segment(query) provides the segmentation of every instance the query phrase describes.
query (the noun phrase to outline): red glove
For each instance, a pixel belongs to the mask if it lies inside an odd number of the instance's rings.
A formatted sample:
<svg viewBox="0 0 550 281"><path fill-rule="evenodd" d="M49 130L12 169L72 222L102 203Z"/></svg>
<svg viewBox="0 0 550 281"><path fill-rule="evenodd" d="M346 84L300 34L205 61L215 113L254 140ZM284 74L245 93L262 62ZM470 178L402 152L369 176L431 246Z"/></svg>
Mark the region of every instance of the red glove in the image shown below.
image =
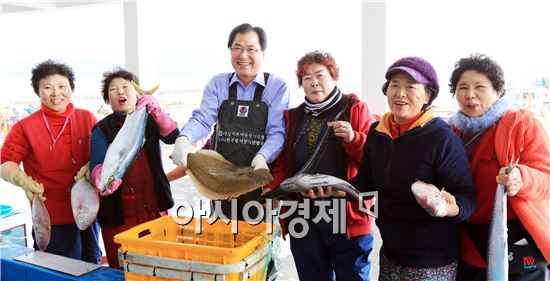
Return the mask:
<svg viewBox="0 0 550 281"><path fill-rule="evenodd" d="M94 184L96 188L101 196L107 196L111 194L118 189L119 186L121 185L122 181L121 179L116 179L112 181L110 187L106 191L102 191L101 175L102 171L102 164L99 164L93 169L91 177Z"/></svg>

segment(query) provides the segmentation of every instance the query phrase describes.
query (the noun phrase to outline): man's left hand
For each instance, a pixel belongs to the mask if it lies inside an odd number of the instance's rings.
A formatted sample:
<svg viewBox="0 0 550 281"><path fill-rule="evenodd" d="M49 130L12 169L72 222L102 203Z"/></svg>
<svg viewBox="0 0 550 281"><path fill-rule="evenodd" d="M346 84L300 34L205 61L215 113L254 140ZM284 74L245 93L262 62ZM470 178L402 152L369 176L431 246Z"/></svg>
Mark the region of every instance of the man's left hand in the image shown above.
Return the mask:
<svg viewBox="0 0 550 281"><path fill-rule="evenodd" d="M266 162L265 157L261 154L258 153L253 159L251 165L254 169L254 170L263 169L269 169Z"/></svg>

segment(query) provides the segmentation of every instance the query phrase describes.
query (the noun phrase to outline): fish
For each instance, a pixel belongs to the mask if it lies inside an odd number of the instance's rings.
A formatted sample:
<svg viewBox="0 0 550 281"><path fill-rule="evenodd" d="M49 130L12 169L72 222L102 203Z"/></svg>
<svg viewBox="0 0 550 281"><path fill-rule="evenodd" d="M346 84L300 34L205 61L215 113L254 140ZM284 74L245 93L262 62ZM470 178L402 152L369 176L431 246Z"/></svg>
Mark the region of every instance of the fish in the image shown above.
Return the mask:
<svg viewBox="0 0 550 281"><path fill-rule="evenodd" d="M436 186L419 180L418 180L411 185L411 189L414 196L419 205L425 210L433 217L443 217L447 215L447 204L443 190L439 190Z"/></svg>
<svg viewBox="0 0 550 281"><path fill-rule="evenodd" d="M487 257L487 280L508 280L508 254L507 231L507 197L504 185L498 184L495 195L494 206L492 212L492 218L489 231Z"/></svg>
<svg viewBox="0 0 550 281"><path fill-rule="evenodd" d="M328 142L329 137L333 131L332 127L327 127L323 135L321 136L315 149L306 162L299 170L294 177L296 177L299 175L312 173L316 169L319 162L323 156ZM276 198L287 197L290 192L283 190L279 183L279 185L270 191L259 196L258 200L262 205L267 198L276 199ZM346 103L344 107L340 110L332 120L333 121L337 121L350 105L350 103Z"/></svg>
<svg viewBox="0 0 550 281"><path fill-rule="evenodd" d="M288 193L295 193L306 192L320 186L332 186L332 189L342 191L346 193L346 198L355 201L359 201L370 198L362 197L359 191L348 182L344 180L334 176L322 174L299 174L286 179L279 184L279 189L275 189L267 193L260 197L261 198L260 202L263 203L266 197L274 199L283 197ZM375 217L374 213L367 210L370 209L366 207L367 214Z"/></svg>
<svg viewBox="0 0 550 281"><path fill-rule="evenodd" d="M212 200L234 198L252 191L271 182L273 179L269 169L259 169L255 170L250 166L238 167L227 160L221 155L213 150L201 150L188 154L188 159L187 172L199 193L205 197Z"/></svg>
<svg viewBox="0 0 550 281"><path fill-rule="evenodd" d="M34 234L34 239L37 246L40 251L44 251L49 244L51 236L51 223L48 211L45 206L38 193L35 193L33 197L31 214L32 212L32 218Z"/></svg>
<svg viewBox="0 0 550 281"><path fill-rule="evenodd" d="M146 108L144 107L127 115L123 125L116 136L113 141L109 146L106 153L100 178L101 182L101 191L105 192L110 189L111 184L115 180L123 178L129 168L133 163L145 142L145 131L148 114Z"/></svg>
<svg viewBox="0 0 550 281"><path fill-rule="evenodd" d="M75 183L71 189L71 201L72 211L75 222L77 226L80 230L84 230L88 228L96 219L97 214L99 209L99 197L95 188L91 185L89 181L84 178L81 178Z"/></svg>
<svg viewBox="0 0 550 281"><path fill-rule="evenodd" d="M508 258L508 246L507 223L507 197L505 185L498 184L496 189L491 221L489 231L487 255L487 280L508 280L508 271L509 267ZM519 156L514 162L514 156L512 153L511 161L506 170L505 169L505 174L509 174L517 165L520 159Z"/></svg>
<svg viewBox="0 0 550 281"><path fill-rule="evenodd" d="M101 183L101 189L102 193L110 189L112 182L117 179L122 179L125 174L136 158L145 142L145 131L148 114L146 108L146 106L127 115L124 123L113 141L109 146L104 160L102 172L100 177ZM158 88L160 84L148 91L142 90L139 85L132 81L130 82L138 93L145 95L152 95Z"/></svg>

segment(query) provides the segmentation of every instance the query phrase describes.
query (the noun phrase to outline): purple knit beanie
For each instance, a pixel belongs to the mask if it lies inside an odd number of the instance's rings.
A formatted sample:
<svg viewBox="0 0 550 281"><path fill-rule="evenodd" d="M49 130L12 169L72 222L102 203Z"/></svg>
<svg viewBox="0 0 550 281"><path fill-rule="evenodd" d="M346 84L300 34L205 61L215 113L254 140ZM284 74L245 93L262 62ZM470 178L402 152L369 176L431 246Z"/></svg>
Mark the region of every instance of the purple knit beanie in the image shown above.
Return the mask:
<svg viewBox="0 0 550 281"><path fill-rule="evenodd" d="M431 100L435 99L439 91L438 77L433 67L430 63L423 59L419 57L405 57L398 60L391 65L388 69L385 75L386 80L390 79L392 75L398 72L405 72L411 76L416 82L423 84L429 84L435 88L435 92Z"/></svg>

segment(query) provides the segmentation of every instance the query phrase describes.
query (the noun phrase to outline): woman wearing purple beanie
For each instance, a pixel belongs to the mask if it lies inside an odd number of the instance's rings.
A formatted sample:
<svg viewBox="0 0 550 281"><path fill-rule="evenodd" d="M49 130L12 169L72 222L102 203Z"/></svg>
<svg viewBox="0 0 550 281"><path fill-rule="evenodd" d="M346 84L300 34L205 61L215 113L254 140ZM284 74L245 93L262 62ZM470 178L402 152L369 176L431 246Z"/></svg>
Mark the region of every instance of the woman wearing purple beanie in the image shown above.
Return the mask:
<svg viewBox="0 0 550 281"><path fill-rule="evenodd" d="M382 90L387 97L390 112L386 113L379 122L374 123L369 131L359 171L351 183L361 191L377 191L378 216L376 220L383 242L380 252L380 273L379 280L455 280L459 255L460 222L466 219L475 209L476 199L466 153L460 140L443 120L435 116L431 104L438 94L439 86L436 72L428 62L419 57L406 57L396 61L387 70ZM439 196L442 208L436 213L428 208L424 209L417 201L411 189L412 184L420 180Z"/></svg>

